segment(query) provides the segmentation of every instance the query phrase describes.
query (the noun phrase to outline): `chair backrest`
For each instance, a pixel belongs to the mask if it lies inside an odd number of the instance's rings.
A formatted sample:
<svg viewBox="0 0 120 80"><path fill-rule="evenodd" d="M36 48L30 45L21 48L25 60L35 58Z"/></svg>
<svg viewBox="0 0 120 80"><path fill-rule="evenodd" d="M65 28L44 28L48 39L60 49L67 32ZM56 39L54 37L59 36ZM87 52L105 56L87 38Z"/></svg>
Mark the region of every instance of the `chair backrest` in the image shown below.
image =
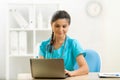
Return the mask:
<svg viewBox="0 0 120 80"><path fill-rule="evenodd" d="M85 51L86 55L85 58L89 68L89 72L100 72L101 64L101 62L99 54L95 51L91 49L86 49ZM74 67L74 69L78 69L78 64L76 63Z"/></svg>

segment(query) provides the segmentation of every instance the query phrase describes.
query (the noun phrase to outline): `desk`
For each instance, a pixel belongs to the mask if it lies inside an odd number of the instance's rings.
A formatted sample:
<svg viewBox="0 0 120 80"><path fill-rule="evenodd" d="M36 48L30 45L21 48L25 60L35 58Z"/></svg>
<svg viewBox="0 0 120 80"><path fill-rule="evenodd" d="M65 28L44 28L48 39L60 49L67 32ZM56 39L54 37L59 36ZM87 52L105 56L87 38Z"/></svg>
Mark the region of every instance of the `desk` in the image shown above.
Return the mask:
<svg viewBox="0 0 120 80"><path fill-rule="evenodd" d="M22 73L20 74L19 74L17 78L19 79L17 80L120 80L120 78L100 78L98 77L98 73L90 73L86 75L79 76L73 77L69 77L65 79L32 79L31 74L29 73Z"/></svg>

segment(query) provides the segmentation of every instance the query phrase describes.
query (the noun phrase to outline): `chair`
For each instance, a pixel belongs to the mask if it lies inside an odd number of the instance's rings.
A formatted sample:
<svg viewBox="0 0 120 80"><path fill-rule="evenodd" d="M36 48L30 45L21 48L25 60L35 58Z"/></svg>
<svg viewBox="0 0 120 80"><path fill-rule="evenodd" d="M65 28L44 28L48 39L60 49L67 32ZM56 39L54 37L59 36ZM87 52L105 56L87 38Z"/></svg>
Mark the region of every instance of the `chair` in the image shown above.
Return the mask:
<svg viewBox="0 0 120 80"><path fill-rule="evenodd" d="M101 62L99 54L95 51L91 49L86 49L85 52L86 54L85 58L89 68L89 72L100 72L101 64ZM76 63L74 67L75 70L79 68L77 67L79 67L77 63Z"/></svg>

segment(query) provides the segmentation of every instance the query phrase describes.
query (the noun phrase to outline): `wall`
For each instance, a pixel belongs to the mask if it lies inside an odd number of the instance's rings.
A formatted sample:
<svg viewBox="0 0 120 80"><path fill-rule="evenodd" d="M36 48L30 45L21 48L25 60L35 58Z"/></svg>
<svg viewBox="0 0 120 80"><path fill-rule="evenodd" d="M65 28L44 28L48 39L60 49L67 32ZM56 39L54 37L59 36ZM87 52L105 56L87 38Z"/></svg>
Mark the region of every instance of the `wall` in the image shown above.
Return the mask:
<svg viewBox="0 0 120 80"><path fill-rule="evenodd" d="M111 0L105 0L104 2L105 4L106 9L105 24L106 27L105 28L106 33L105 31L106 37L105 36L106 43L105 41L106 45L106 50L105 50L106 52L103 57L105 58L106 56L106 59L104 59L104 64L103 68L104 67L103 71L110 72L120 72L120 63L119 65L120 57L120 30L119 32L120 28L120 8L119 10L120 4L120 0L113 0L115 1Z"/></svg>
<svg viewBox="0 0 120 80"><path fill-rule="evenodd" d="M89 48L94 49L99 52L100 55L102 60L102 67L101 71L104 72L120 72L120 64L118 64L120 60L120 49L119 51L120 45L120 30L120 21L120 8L119 10L120 4L119 6L120 2L119 0L96 0L103 4L103 10L100 16L94 18L87 15L85 9L86 6L88 1L93 1L91 0L64 0L63 4L62 2L61 5L61 9L65 9L66 10L71 14L72 20L72 21L68 35L75 38L79 40L81 44L85 49ZM0 43L0 79L3 79L5 76L5 62L6 46L5 42L6 38L5 39L6 34L6 30L7 16L7 3L10 2L28 2L27 0L22 1L20 0L10 0L12 1L4 0L0 1L0 38L1 36ZM29 0L29 2L32 2L35 0ZM36 2L39 2L41 0L36 0Z"/></svg>
<svg viewBox="0 0 120 80"><path fill-rule="evenodd" d="M5 55L6 53L5 48L6 50L5 45L6 45L5 42L6 38L5 40L6 32L6 20L7 18L6 13L7 15L6 8L7 10L5 2L6 4L6 1L4 0L5 1L1 0L3 1L0 0L0 80L4 80L5 76Z"/></svg>

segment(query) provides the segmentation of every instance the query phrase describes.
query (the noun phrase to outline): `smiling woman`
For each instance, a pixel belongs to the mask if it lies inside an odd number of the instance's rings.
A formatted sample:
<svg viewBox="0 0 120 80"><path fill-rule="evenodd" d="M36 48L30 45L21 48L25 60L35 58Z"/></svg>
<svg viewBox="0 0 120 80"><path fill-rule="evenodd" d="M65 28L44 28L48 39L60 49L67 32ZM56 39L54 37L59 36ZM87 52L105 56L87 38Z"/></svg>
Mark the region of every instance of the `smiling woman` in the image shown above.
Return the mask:
<svg viewBox="0 0 120 80"><path fill-rule="evenodd" d="M57 59L62 58L64 60L65 74L68 74L70 76L76 76L86 74L88 73L88 66L85 59L84 58L85 54L84 51L81 46L77 40L73 39L68 36L67 35L68 30L70 25L71 19L70 15L65 11L63 10L58 10L60 11L56 11L55 13L52 17L51 22L52 34L50 39L49 37L49 39L42 42L39 48L40 48L39 53L40 59L54 59L59 58ZM76 62L78 63L79 67L79 68L80 69L74 70L74 66Z"/></svg>

